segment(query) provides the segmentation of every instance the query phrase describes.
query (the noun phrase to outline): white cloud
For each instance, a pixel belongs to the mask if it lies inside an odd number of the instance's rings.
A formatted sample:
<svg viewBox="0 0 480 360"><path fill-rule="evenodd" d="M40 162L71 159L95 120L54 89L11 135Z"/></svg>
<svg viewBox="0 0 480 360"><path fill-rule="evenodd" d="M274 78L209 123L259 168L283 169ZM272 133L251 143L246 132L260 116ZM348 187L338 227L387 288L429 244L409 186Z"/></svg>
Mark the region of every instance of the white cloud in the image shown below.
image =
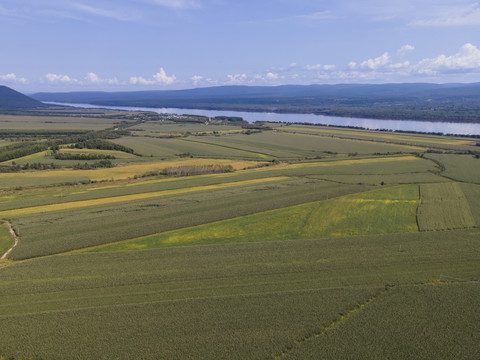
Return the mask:
<svg viewBox="0 0 480 360"><path fill-rule="evenodd" d="M63 83L64 84L71 84L78 83L78 80L70 77L67 75L49 73L45 75L45 79L49 82L55 84Z"/></svg>
<svg viewBox="0 0 480 360"><path fill-rule="evenodd" d="M287 72L292 70L297 67L297 63L293 62L295 63L292 63L285 67L278 68L277 71L280 72Z"/></svg>
<svg viewBox="0 0 480 360"><path fill-rule="evenodd" d="M160 70L158 73L154 74L152 79L146 79L140 76L141 77L131 77L130 79L130 83L134 85L169 85L173 84L176 80L176 76L174 75L168 76L163 68L160 68Z"/></svg>
<svg viewBox="0 0 480 360"><path fill-rule="evenodd" d="M334 69L335 69L336 66L334 65L325 65L317 64L315 65L307 65L303 68L306 70L311 71L330 71Z"/></svg>
<svg viewBox="0 0 480 360"><path fill-rule="evenodd" d="M198 85L199 82L203 80L203 77L198 75L196 75L191 78L191 79L193 83L195 86Z"/></svg>
<svg viewBox="0 0 480 360"><path fill-rule="evenodd" d="M247 75L243 73L244 74L235 74L233 75L229 74L227 75L228 81L231 84L240 84L244 83L247 79Z"/></svg>
<svg viewBox="0 0 480 360"><path fill-rule="evenodd" d="M353 61L350 61L348 64L348 68L352 70L356 69L357 67L357 63Z"/></svg>
<svg viewBox="0 0 480 360"><path fill-rule="evenodd" d="M459 52L454 55L450 56L441 55L435 58L427 58L420 61L415 67L415 71L419 74L431 75L439 73L474 71L480 71L480 50L474 45L467 43L460 48Z"/></svg>
<svg viewBox="0 0 480 360"><path fill-rule="evenodd" d="M121 13L117 11L103 9L79 3L71 3L72 8L84 12L98 16L109 18L122 21L130 21L137 20L138 16L132 11Z"/></svg>
<svg viewBox="0 0 480 360"><path fill-rule="evenodd" d="M150 2L166 7L177 9L183 9L198 8L201 6L200 5L197 1L193 0L150 0Z"/></svg>
<svg viewBox="0 0 480 360"><path fill-rule="evenodd" d="M303 19L316 21L320 20L333 19L337 18L334 16L330 10L325 10L327 11L323 11L315 12L310 14L302 15L298 16L298 17Z"/></svg>
<svg viewBox="0 0 480 360"><path fill-rule="evenodd" d="M397 55L401 57L402 57L412 52L415 48L414 46L408 44L401 46L397 51Z"/></svg>
<svg viewBox="0 0 480 360"><path fill-rule="evenodd" d="M389 65L390 69L397 70L401 69L405 69L409 68L410 64L409 60L401 63L394 63Z"/></svg>
<svg viewBox="0 0 480 360"><path fill-rule="evenodd" d="M267 80L274 80L278 79L279 75L276 73L268 72L265 77L266 77Z"/></svg>
<svg viewBox="0 0 480 360"><path fill-rule="evenodd" d="M422 18L418 18L410 22L409 25L415 27L444 27L476 25L480 25L480 3L460 4L456 4L453 2L447 6L440 6L430 11L430 13Z"/></svg>
<svg viewBox="0 0 480 360"><path fill-rule="evenodd" d="M378 57L373 59L369 59L364 61L360 64L360 68L370 70L377 70L381 68L386 66L389 62L390 60L390 56L388 52L385 52L385 53Z"/></svg>
<svg viewBox="0 0 480 360"><path fill-rule="evenodd" d="M116 77L111 79L103 79L101 78L96 74L92 72L89 73L88 72L85 78L87 83L92 84L101 84L118 85L119 83L118 79Z"/></svg>
<svg viewBox="0 0 480 360"><path fill-rule="evenodd" d="M3 81L10 83L17 83L24 84L28 83L28 80L26 78L22 77L17 77L15 73L9 73L11 74L0 75L0 80Z"/></svg>

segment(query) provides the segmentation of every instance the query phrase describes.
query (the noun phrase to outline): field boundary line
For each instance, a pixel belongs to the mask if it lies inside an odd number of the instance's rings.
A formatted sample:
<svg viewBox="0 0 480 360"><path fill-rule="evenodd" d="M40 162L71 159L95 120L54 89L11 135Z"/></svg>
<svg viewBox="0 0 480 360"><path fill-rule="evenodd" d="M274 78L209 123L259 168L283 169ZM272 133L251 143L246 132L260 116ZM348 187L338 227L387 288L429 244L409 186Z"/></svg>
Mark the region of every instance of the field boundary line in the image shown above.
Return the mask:
<svg viewBox="0 0 480 360"><path fill-rule="evenodd" d="M0 259L1 260L3 260L7 258L7 257L10 253L18 244L19 240L10 222L6 221L6 223L12 236L14 240L14 242L13 246L4 253Z"/></svg>
<svg viewBox="0 0 480 360"><path fill-rule="evenodd" d="M419 183L418 186L418 203L416 209L416 221L418 233L422 231L420 227L419 220L419 210L422 202L421 193L421 187Z"/></svg>
<svg viewBox="0 0 480 360"><path fill-rule="evenodd" d="M362 303L358 304L354 307L346 311L345 314L342 314L332 322L328 325L319 331L300 339L294 341L293 345L288 345L286 349L279 354L273 356L273 360L279 360L283 358L288 355L288 353L304 344L304 343L308 341L324 335L326 333L336 327L340 324L346 321L352 316L359 311L360 311L383 295L385 295L394 285L386 285L385 288Z"/></svg>

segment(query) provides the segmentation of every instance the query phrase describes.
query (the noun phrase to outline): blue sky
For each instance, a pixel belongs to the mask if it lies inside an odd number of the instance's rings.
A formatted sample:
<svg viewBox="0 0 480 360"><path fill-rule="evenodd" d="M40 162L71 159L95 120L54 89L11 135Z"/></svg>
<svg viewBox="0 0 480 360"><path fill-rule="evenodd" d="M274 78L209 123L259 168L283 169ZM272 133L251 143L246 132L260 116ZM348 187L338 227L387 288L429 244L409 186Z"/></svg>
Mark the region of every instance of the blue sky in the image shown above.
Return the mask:
<svg viewBox="0 0 480 360"><path fill-rule="evenodd" d="M275 0L48 0L0 0L0 83L24 92L50 91L104 90L111 91L173 89L237 84L252 85L365 83L406 82L480 82L480 3L468 0Z"/></svg>

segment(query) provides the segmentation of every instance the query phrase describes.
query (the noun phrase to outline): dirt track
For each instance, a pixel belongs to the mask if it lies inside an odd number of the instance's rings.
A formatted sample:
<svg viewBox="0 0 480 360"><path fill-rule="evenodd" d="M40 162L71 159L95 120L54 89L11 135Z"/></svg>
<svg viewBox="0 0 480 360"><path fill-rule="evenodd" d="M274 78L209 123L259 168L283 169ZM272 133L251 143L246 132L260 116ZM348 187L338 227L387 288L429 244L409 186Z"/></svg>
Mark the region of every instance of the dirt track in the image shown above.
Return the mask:
<svg viewBox="0 0 480 360"><path fill-rule="evenodd" d="M12 247L4 253L0 259L1 260L6 259L10 252L17 246L18 242L18 238L15 233L10 223L8 222L6 222L9 228L9 232L10 232L14 239L14 243Z"/></svg>

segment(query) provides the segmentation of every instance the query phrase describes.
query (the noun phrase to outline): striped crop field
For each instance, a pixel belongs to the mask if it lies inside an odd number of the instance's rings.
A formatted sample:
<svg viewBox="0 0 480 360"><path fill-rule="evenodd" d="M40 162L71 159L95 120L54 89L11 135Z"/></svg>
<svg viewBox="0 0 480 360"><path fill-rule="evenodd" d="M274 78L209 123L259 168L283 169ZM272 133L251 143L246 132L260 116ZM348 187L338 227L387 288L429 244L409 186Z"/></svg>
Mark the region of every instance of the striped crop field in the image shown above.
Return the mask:
<svg viewBox="0 0 480 360"><path fill-rule="evenodd" d="M170 190L157 191L151 192L103 198L54 204L48 205L28 207L0 212L0 217L3 218L14 216L32 214L61 210L74 209L84 207L109 204L157 197L201 191L237 187L254 184L266 183L288 179L286 176L280 177L263 178L250 180L209 185L193 187L188 187Z"/></svg>
<svg viewBox="0 0 480 360"><path fill-rule="evenodd" d="M267 159L269 160L273 158L273 156L258 152L254 151L247 150L234 148L234 147L222 145L220 144L208 143L194 140L190 139L181 139L179 140L188 143L194 143L198 145L202 145L206 147L210 147L220 149L224 152L228 151L231 152L236 152L239 154L245 154L243 155L258 157L263 159Z"/></svg>
<svg viewBox="0 0 480 360"><path fill-rule="evenodd" d="M129 165L112 168L105 168L90 170L74 170L66 169L46 171L31 171L19 173L4 173L0 174L0 178L11 183L28 183L28 179L46 179L51 178L53 182L58 178L86 178L93 181L126 179L130 177L139 176L152 171L160 171L166 168L172 167L189 166L222 165L231 165L233 169L238 170L258 166L259 162L253 161L214 159L186 159L184 160L155 162Z"/></svg>
<svg viewBox="0 0 480 360"><path fill-rule="evenodd" d="M461 146L462 145L468 145L473 141L470 139L458 139L452 138L416 135L417 134L397 134L399 133L392 134L383 132L365 131L344 129L336 128L338 129L321 128L323 127L317 128L310 126L290 126L281 129L284 131L307 131L311 133L326 134L326 136L336 135L340 136L345 135L351 136L357 138L370 138L382 140L393 140L397 142L401 141L404 142L432 144L455 145Z"/></svg>
<svg viewBox="0 0 480 360"><path fill-rule="evenodd" d="M291 164L286 167L291 168L299 168L316 167L339 166L351 165L370 164L384 163L389 162L412 161L419 162L424 161L416 157L408 155L409 156L389 157L368 158L358 159L338 160L319 162L303 163L295 164Z"/></svg>
<svg viewBox="0 0 480 360"><path fill-rule="evenodd" d="M416 212L418 204L418 185L403 185L393 187L342 196L337 198L278 209L173 231L143 237L96 248L94 251L104 251L154 248L168 246L210 244L214 243L251 242L333 237L418 231L416 220Z"/></svg>
<svg viewBox="0 0 480 360"><path fill-rule="evenodd" d="M441 230L467 228L475 226L475 220L471 212L470 207L460 184L451 182L449 183L424 184L420 185L421 202L418 213L418 219L420 230Z"/></svg>
<svg viewBox="0 0 480 360"><path fill-rule="evenodd" d="M373 140L358 138L339 137L335 139L340 142L350 142L353 144L367 144L365 145L375 143L371 141ZM424 148L413 145L405 144L401 144L385 143L385 146L389 147L394 148L405 150L422 150ZM298 136L309 137L313 137L332 138L328 135L324 135L309 133L294 133Z"/></svg>

